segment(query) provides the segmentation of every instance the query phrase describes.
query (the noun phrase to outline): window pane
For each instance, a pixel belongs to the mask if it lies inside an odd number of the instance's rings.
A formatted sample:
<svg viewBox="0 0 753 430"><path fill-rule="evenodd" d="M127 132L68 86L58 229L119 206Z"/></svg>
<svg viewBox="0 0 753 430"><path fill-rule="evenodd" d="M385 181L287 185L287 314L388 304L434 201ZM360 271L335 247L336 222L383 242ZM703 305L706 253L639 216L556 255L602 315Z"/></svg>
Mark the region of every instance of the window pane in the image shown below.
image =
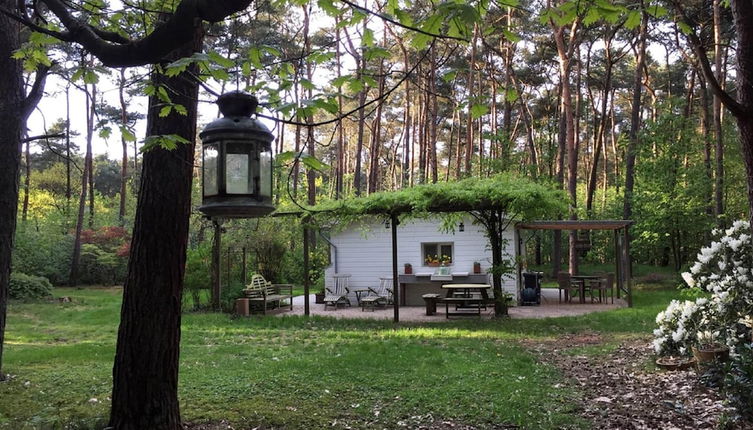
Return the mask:
<svg viewBox="0 0 753 430"><path fill-rule="evenodd" d="M226 156L226 192L229 194L251 194L249 172L249 155L241 153L228 153Z"/></svg>
<svg viewBox="0 0 753 430"><path fill-rule="evenodd" d="M203 192L205 196L217 195L218 191L218 186L217 181L218 177L217 166L218 151L216 145L204 145L203 160Z"/></svg>
<svg viewBox="0 0 753 430"><path fill-rule="evenodd" d="M440 246L441 252L441 256L443 260L446 264L452 263L452 256L453 258L452 249L452 245L450 244L443 244Z"/></svg>
<svg viewBox="0 0 753 430"><path fill-rule="evenodd" d="M271 151L264 151L260 153L259 174L260 192L261 196L267 197L271 198L272 194L272 155Z"/></svg>

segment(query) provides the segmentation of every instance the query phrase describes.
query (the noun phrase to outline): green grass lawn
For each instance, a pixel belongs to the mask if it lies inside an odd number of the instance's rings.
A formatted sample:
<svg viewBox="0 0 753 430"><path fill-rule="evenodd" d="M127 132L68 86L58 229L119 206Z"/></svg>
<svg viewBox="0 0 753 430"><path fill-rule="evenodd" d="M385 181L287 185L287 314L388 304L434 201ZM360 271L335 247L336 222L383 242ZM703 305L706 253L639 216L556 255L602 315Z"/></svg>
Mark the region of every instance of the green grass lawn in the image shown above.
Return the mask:
<svg viewBox="0 0 753 430"><path fill-rule="evenodd" d="M591 331L608 334L610 339L649 335L655 315L678 293L673 289L654 286L635 291L635 307L578 317L538 320L464 321L417 325L375 321L341 321L329 318L277 317L237 319L224 314L194 313L184 314L179 389L183 419L194 422L228 420L241 428L266 427L305 428L390 428L446 420L486 427L508 423L530 428L588 427L578 417L569 400L580 394L564 385L556 369L540 361L520 344L523 339L546 340L568 333ZM110 405L111 371L120 305L120 289L60 289L55 295L73 297L73 303L10 303L4 370L15 376L8 382L0 384L0 429L72 428L100 428L105 424ZM609 347L588 350L597 355Z"/></svg>

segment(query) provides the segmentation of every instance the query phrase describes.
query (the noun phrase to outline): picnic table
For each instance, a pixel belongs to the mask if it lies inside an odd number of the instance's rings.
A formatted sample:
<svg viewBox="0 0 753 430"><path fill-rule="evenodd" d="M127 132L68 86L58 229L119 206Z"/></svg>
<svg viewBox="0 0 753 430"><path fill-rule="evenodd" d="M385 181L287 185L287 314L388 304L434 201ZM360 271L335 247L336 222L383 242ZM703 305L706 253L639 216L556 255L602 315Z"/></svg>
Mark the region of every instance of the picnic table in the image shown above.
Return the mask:
<svg viewBox="0 0 753 430"><path fill-rule="evenodd" d="M579 288L579 303L584 304L585 302L585 286L587 282L594 282L592 281L600 282L602 276L594 275L571 275L571 281L578 284Z"/></svg>
<svg viewBox="0 0 753 430"><path fill-rule="evenodd" d="M446 317L448 318L452 315L468 315L468 312L456 312L459 311L475 310L477 315L480 317L482 308L486 311L486 305L490 299L487 291L492 288L490 284L443 284L441 287L447 291L446 297L442 300L445 304L446 308ZM455 304L455 312L450 312L449 304Z"/></svg>

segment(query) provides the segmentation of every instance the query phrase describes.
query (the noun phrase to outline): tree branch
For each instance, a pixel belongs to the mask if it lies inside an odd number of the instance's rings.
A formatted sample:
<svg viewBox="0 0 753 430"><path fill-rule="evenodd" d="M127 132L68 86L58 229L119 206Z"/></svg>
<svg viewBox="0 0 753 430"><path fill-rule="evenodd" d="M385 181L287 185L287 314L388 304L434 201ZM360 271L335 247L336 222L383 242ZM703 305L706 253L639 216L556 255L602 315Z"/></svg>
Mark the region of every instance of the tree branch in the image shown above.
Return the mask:
<svg viewBox="0 0 753 430"><path fill-rule="evenodd" d="M722 88L712 70L707 56L703 48L703 44L693 29L686 36L689 43L698 60L701 69L706 80L713 92L733 115L738 118L752 115L751 109L741 104ZM691 27L691 21L678 1L674 0L673 3L685 24Z"/></svg>
<svg viewBox="0 0 753 430"><path fill-rule="evenodd" d="M31 142L32 141L53 138L62 138L66 136L65 133L55 133L51 134L47 134L39 135L28 137L21 139L21 143Z"/></svg>
<svg viewBox="0 0 753 430"><path fill-rule="evenodd" d="M36 71L35 79L29 92L24 100L21 112L22 118L26 121L37 105L43 96L45 83L50 67L48 66L39 66Z"/></svg>
<svg viewBox="0 0 753 430"><path fill-rule="evenodd" d="M96 29L74 16L63 0L41 0L60 21L70 34L70 40L79 44L99 59L107 67L130 67L156 63L164 59L166 55L193 39L194 30L201 21L216 22L246 8L254 0L182 0L172 15L147 36L137 40L130 40Z"/></svg>

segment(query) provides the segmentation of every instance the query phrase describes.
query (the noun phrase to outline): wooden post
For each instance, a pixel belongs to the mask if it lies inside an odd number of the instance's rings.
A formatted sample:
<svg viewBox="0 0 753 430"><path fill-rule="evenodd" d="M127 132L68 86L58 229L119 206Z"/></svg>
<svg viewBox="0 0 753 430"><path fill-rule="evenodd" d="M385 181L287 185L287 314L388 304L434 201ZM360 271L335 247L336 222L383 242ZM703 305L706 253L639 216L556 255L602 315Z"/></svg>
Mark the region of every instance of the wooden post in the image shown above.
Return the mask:
<svg viewBox="0 0 753 430"><path fill-rule="evenodd" d="M242 272L241 270L242 283L244 287L247 285L247 251L246 246L242 247Z"/></svg>
<svg viewBox="0 0 753 430"><path fill-rule="evenodd" d="M309 231L308 224L309 218L304 216L303 221L303 272L304 300L304 316L310 316L310 310L309 297L310 291L309 266Z"/></svg>
<svg viewBox="0 0 753 430"><path fill-rule="evenodd" d="M393 287L394 322L399 323L399 290L398 267L398 257L397 236L398 216L392 213L391 218L392 251L392 265Z"/></svg>
<svg viewBox="0 0 753 430"><path fill-rule="evenodd" d="M220 253L221 245L221 227L222 221L217 219L213 219L214 231L212 261L212 306L215 311L220 310L221 275L220 261L221 257Z"/></svg>
<svg viewBox="0 0 753 430"><path fill-rule="evenodd" d="M613 234L614 238L615 246L615 259L616 271L615 276L617 284L616 293L617 291L617 298L621 298L622 283L623 275L622 270L622 254L621 250L622 248L620 244L621 240L621 236L618 230L614 230Z"/></svg>
<svg viewBox="0 0 753 430"><path fill-rule="evenodd" d="M521 258L525 256L526 253L522 238L521 230L517 228L515 230L515 257L518 262L517 267L517 278L516 282L517 286L516 297L517 302L520 303L521 297L521 291L523 290L522 269Z"/></svg>
<svg viewBox="0 0 753 430"><path fill-rule="evenodd" d="M625 261L624 265L626 287L626 291L628 307L632 307L633 302L632 297L632 259L630 253L630 243L629 226L624 226L624 255Z"/></svg>
<svg viewBox="0 0 753 430"><path fill-rule="evenodd" d="M232 251L230 246L228 246L226 256L226 282L230 283L232 278L231 277L232 261L231 256L232 258Z"/></svg>

